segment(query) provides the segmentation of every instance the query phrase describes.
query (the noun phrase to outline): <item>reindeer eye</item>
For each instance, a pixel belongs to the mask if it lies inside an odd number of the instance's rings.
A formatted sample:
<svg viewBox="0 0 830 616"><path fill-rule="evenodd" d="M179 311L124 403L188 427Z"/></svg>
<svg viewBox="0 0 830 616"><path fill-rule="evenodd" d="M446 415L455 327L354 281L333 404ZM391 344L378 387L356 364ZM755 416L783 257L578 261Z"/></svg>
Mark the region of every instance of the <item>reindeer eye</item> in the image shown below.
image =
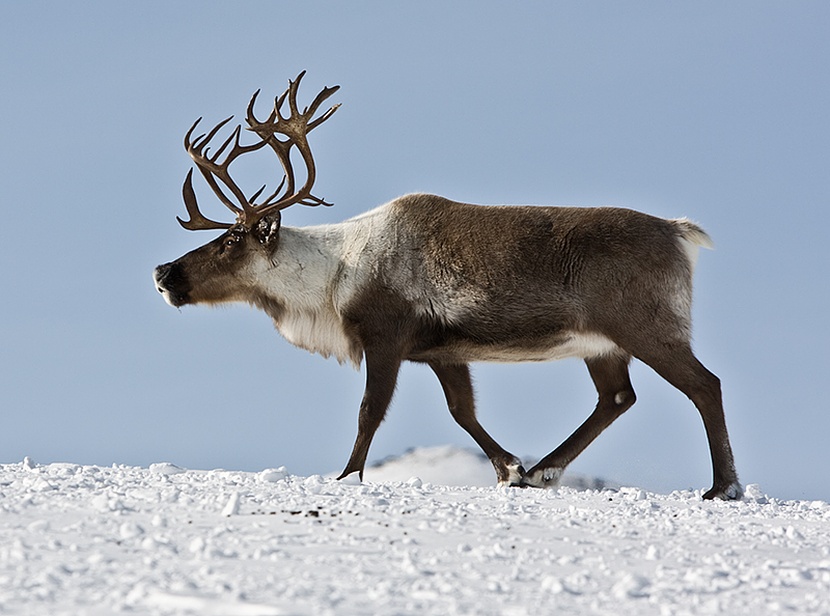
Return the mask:
<svg viewBox="0 0 830 616"><path fill-rule="evenodd" d="M221 252L225 252L224 251L234 247L241 239L241 236L236 234L230 233L222 241L221 248Z"/></svg>

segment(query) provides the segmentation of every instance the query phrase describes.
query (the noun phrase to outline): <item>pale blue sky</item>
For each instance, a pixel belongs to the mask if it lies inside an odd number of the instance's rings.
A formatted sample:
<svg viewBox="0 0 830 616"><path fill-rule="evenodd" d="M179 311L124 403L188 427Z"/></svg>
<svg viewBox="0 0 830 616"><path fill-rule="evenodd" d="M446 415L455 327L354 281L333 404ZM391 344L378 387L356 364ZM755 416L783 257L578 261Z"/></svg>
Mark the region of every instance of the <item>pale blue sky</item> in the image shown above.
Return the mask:
<svg viewBox="0 0 830 616"><path fill-rule="evenodd" d="M179 190L190 163L180 141L196 116L212 122L243 111L254 89L274 96L303 68L305 101L324 85L342 85L333 100L344 105L314 136L319 194L336 203L329 210L294 207L283 215L285 225L341 221L406 192L427 191L470 202L628 206L661 216L688 216L705 226L718 248L701 254L696 274L695 347L700 359L722 379L728 420L741 479L783 498L830 499L830 407L826 393L830 264L826 215L830 187L830 4L823 2L458 2L391 3L31 2L6 4L0 26L0 177L6 222L0 260L0 461L150 464L165 459L190 468L259 469L281 465L298 474L339 472L351 451L364 375L292 347L274 331L267 317L246 307L173 309L154 291L151 269L212 238L212 233L186 233L174 220L184 212ZM639 402L574 462L573 470L662 491L711 485L709 459L701 421L690 402L640 364L631 370ZM596 397L582 362L571 360L554 364L475 367L481 421L502 445L520 455L541 457L563 440L592 410ZM475 444L450 419L438 384L428 369L406 366L391 411L375 439L370 460L432 443ZM205 190L197 185L206 210L222 216Z"/></svg>

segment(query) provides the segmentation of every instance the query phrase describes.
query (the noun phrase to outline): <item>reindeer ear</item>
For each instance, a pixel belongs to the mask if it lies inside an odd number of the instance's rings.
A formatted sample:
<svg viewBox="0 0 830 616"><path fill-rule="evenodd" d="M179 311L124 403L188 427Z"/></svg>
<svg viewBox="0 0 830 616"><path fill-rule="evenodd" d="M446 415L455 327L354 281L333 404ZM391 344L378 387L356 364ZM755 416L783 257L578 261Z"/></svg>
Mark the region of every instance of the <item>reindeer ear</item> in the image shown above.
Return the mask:
<svg viewBox="0 0 830 616"><path fill-rule="evenodd" d="M269 248L275 247L278 239L281 222L281 215L278 210L272 214L265 216L259 220L253 230L253 234L261 244Z"/></svg>

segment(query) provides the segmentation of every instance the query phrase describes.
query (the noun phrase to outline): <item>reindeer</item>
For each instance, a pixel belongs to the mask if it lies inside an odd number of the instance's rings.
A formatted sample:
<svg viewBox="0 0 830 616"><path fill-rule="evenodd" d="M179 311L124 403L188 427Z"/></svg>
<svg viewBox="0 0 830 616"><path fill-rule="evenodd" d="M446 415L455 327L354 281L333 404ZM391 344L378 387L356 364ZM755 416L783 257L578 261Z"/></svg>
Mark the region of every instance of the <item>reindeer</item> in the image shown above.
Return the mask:
<svg viewBox="0 0 830 616"><path fill-rule="evenodd" d="M340 86L324 88L302 112L296 102L303 71L276 100L269 116L261 122L254 113L258 90L247 105L247 129L257 136L255 143L243 145L240 124L212 155L207 147L232 117L222 121L206 134L192 137L201 118L188 131L183 142L194 164L220 200L237 218L233 223L214 222L199 211L189 171L182 190L189 221L177 220L187 230L224 230L219 237L173 261L155 268L155 287L172 306L245 302L266 312L287 341L309 351L366 368L365 392L360 406L356 442L340 479L357 472L361 480L371 441L389 406L403 361L427 363L440 381L452 417L476 442L492 462L500 486L555 487L565 468L611 423L634 404L636 398L629 376L629 362L636 357L691 399L704 421L713 467L713 485L702 498L738 499L742 496L725 423L719 379L700 363L690 347L692 276L699 247L711 247L711 240L700 227L685 219L662 219L627 209L524 206L482 206L456 202L431 194L410 194L338 224L297 228L281 225L281 211L292 205L331 205L311 193L317 174L307 136L337 110L337 104L315 118L318 109ZM568 357L583 358L599 395L594 412L562 444L526 471L520 459L500 446L477 421L469 363L545 361ZM229 167L240 156L263 149L275 153L285 175L274 193L261 198L265 186L249 197L230 176ZM298 188L291 156L295 147L305 167L305 183Z"/></svg>

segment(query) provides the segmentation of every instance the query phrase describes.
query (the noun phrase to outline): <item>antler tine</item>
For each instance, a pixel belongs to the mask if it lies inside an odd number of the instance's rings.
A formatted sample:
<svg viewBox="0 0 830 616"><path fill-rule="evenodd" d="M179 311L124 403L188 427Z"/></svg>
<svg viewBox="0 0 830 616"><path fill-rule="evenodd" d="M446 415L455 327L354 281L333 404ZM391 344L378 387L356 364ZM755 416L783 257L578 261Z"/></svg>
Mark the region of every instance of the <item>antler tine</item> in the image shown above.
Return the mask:
<svg viewBox="0 0 830 616"><path fill-rule="evenodd" d="M317 109L323 102L337 91L339 90L340 86L326 87L320 92L312 103L308 108L309 116L313 116ZM338 103L329 108L324 114L315 120L308 124L308 129L309 132L321 124L331 116L342 104Z"/></svg>
<svg viewBox="0 0 830 616"><path fill-rule="evenodd" d="M330 108L321 116L312 122L309 126L309 132L315 128L321 124L334 114L335 111L340 108L341 104L339 103L334 105Z"/></svg>
<svg viewBox="0 0 830 616"><path fill-rule="evenodd" d="M305 75L307 71L303 70L294 80L289 80L289 85L287 90L289 106L291 117L297 117L301 115L298 109L296 100L298 89L302 79Z"/></svg>
<svg viewBox="0 0 830 616"><path fill-rule="evenodd" d="M265 207L277 202L277 196L282 190L286 182L286 176L284 176L282 180L275 190L260 206ZM253 202L262 192L265 188L265 184L252 198L251 201Z"/></svg>
<svg viewBox="0 0 830 616"><path fill-rule="evenodd" d="M270 127L276 122L276 110L272 110L267 120L262 122L257 119L254 113L254 107L258 96L261 90L258 89L252 96L247 107L246 118L248 125L248 129L255 132L264 139L274 134Z"/></svg>
<svg viewBox="0 0 830 616"><path fill-rule="evenodd" d="M189 140L192 132L202 119L198 118L185 137L185 146L192 158L195 153L200 156L203 154L205 147L213 138L220 129L233 119L233 115L215 125L207 134L202 134L198 136L191 143Z"/></svg>
<svg viewBox="0 0 830 616"><path fill-rule="evenodd" d="M227 147L231 142L235 142L235 147L239 147L240 143L239 141L241 132L241 125L237 125L233 132L231 134L220 146L213 155L212 157L208 155L210 148L206 147L204 150L205 157L212 162L216 162Z"/></svg>
<svg viewBox="0 0 830 616"><path fill-rule="evenodd" d="M190 218L187 222L176 216L177 220L181 226L188 230L200 230L227 229L233 226L229 223L222 223L210 220L203 216L199 209L192 184L192 177L193 169L191 168L188 173L185 180L182 191L186 209Z"/></svg>

